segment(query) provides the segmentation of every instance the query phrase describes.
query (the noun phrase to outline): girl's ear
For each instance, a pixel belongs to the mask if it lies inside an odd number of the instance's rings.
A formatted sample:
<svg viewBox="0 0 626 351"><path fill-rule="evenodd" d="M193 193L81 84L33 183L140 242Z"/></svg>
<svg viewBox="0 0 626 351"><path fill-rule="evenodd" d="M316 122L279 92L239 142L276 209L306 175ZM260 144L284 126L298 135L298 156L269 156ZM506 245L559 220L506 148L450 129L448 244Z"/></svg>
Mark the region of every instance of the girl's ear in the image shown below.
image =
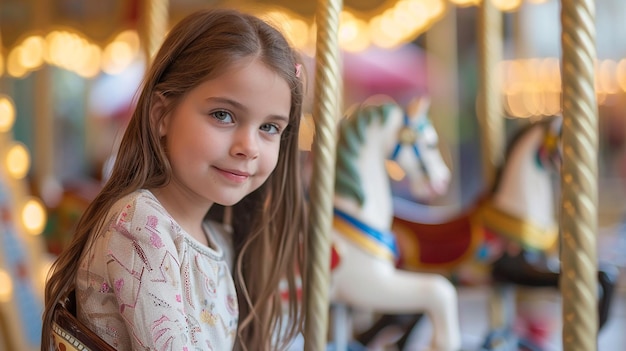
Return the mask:
<svg viewBox="0 0 626 351"><path fill-rule="evenodd" d="M167 113L166 102L166 98L160 93L154 93L152 101L152 105L150 109L150 116L151 124L158 127L159 136L162 137L166 135L168 127L169 119L169 114Z"/></svg>

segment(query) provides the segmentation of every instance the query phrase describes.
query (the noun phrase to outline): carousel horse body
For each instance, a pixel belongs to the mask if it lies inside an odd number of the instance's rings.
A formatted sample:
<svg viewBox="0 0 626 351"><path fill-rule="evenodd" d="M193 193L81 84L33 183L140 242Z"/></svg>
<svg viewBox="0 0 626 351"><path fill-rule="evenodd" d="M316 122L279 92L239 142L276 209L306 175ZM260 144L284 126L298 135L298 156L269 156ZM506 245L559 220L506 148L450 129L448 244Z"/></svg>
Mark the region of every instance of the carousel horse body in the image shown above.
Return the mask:
<svg viewBox="0 0 626 351"><path fill-rule="evenodd" d="M411 180L415 193L436 195L446 191L451 173L442 158L437 146L438 135L426 115L423 102L410 105L406 114L395 104L362 105L352 114L340 122L337 150L337 167L334 203L335 209L332 238L333 246L332 282L330 296L331 302L382 313L403 313L410 311L429 314L435 330L431 345L436 351L458 350L461 344L456 290L448 279L438 274L412 272L396 269L397 246L390 230L393 218L393 207L390 181L384 162L391 158L400 166Z"/></svg>
<svg viewBox="0 0 626 351"><path fill-rule="evenodd" d="M402 269L439 272L454 277L463 265L473 261L488 266L490 272L488 282L536 287L558 287L559 273L543 259L532 261L529 257L545 257L545 253L556 249L558 245L558 233L554 200L556 196L553 188L554 178L559 167L560 155L558 147L560 120L532 124L522 130L511 142L503 167L500 171L495 186L487 195L482 197L468 210L445 222L439 223L420 223L406 216L402 217L395 215L392 227L399 239L402 256ZM370 342L379 331L391 325L398 325L409 332L419 319L419 315L388 315L383 316L375 325L357 338L363 344ZM606 321L610 302L615 284L615 274L609 269L602 269L598 274L601 291L599 304L600 326ZM540 350L539 346L525 345L528 350ZM404 344L407 340L406 334L399 342ZM489 345L485 345L483 350L493 350ZM467 283L460 279L456 279L460 284Z"/></svg>
<svg viewBox="0 0 626 351"><path fill-rule="evenodd" d="M505 243L517 243L523 248L544 252L554 249L557 243L558 234L555 210L553 185L558 165L558 123L543 122L530 125L519 132L511 142L504 164L498 175L495 185L487 194L479 198L470 208L447 221L439 223L421 223L406 215L409 211L403 210L404 215L397 214L394 218L393 229L399 235L403 251L403 265L405 269L435 271L453 275L458 268L469 261L476 260L488 263L503 254Z"/></svg>

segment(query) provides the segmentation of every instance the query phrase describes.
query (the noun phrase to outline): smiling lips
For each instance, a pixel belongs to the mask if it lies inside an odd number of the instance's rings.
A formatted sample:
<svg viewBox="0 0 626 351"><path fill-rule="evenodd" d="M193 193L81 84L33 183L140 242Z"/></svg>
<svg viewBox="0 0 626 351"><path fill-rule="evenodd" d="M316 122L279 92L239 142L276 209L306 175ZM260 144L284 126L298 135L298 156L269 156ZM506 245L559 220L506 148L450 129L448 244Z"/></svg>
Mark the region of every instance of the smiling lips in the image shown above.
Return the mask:
<svg viewBox="0 0 626 351"><path fill-rule="evenodd" d="M229 180L239 183L241 183L245 181L250 177L250 173L249 173L242 171L237 170L223 169L215 167L216 170L226 178Z"/></svg>

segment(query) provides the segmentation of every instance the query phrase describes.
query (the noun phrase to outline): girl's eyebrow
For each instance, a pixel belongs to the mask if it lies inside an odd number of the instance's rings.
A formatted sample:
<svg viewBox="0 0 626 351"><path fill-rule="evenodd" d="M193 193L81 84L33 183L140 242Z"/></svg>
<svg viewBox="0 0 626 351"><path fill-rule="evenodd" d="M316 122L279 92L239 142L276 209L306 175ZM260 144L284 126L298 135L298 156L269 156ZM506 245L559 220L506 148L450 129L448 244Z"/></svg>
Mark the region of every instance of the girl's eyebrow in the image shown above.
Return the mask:
<svg viewBox="0 0 626 351"><path fill-rule="evenodd" d="M207 101L221 103L229 104L230 105L237 109L247 112L248 108L244 105L236 101L229 98L221 97L210 97L205 99ZM289 123L289 117L283 115L279 115L273 114L268 116L269 118L282 121L287 124Z"/></svg>
<svg viewBox="0 0 626 351"><path fill-rule="evenodd" d="M242 104L234 100L228 98L222 97L211 97L204 99L211 102L215 102L228 104L240 110L247 111L248 109Z"/></svg>
<svg viewBox="0 0 626 351"><path fill-rule="evenodd" d="M269 117L274 120L277 120L282 122L286 124L289 124L289 118L285 116L281 115L270 115Z"/></svg>

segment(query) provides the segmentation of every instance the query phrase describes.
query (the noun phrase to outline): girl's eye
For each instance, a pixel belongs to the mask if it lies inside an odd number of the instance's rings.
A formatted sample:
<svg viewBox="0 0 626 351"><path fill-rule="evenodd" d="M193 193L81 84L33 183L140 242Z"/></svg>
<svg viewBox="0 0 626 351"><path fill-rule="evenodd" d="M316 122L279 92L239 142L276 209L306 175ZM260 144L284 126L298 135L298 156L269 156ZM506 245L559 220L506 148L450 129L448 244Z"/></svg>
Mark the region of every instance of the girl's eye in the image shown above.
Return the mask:
<svg viewBox="0 0 626 351"><path fill-rule="evenodd" d="M280 132L280 128L278 125L274 124L263 124L260 129L271 134L279 134Z"/></svg>
<svg viewBox="0 0 626 351"><path fill-rule="evenodd" d="M233 119L231 114L229 112L222 110L218 110L220 111L211 112L213 113L209 114L219 121L223 123L232 123Z"/></svg>

